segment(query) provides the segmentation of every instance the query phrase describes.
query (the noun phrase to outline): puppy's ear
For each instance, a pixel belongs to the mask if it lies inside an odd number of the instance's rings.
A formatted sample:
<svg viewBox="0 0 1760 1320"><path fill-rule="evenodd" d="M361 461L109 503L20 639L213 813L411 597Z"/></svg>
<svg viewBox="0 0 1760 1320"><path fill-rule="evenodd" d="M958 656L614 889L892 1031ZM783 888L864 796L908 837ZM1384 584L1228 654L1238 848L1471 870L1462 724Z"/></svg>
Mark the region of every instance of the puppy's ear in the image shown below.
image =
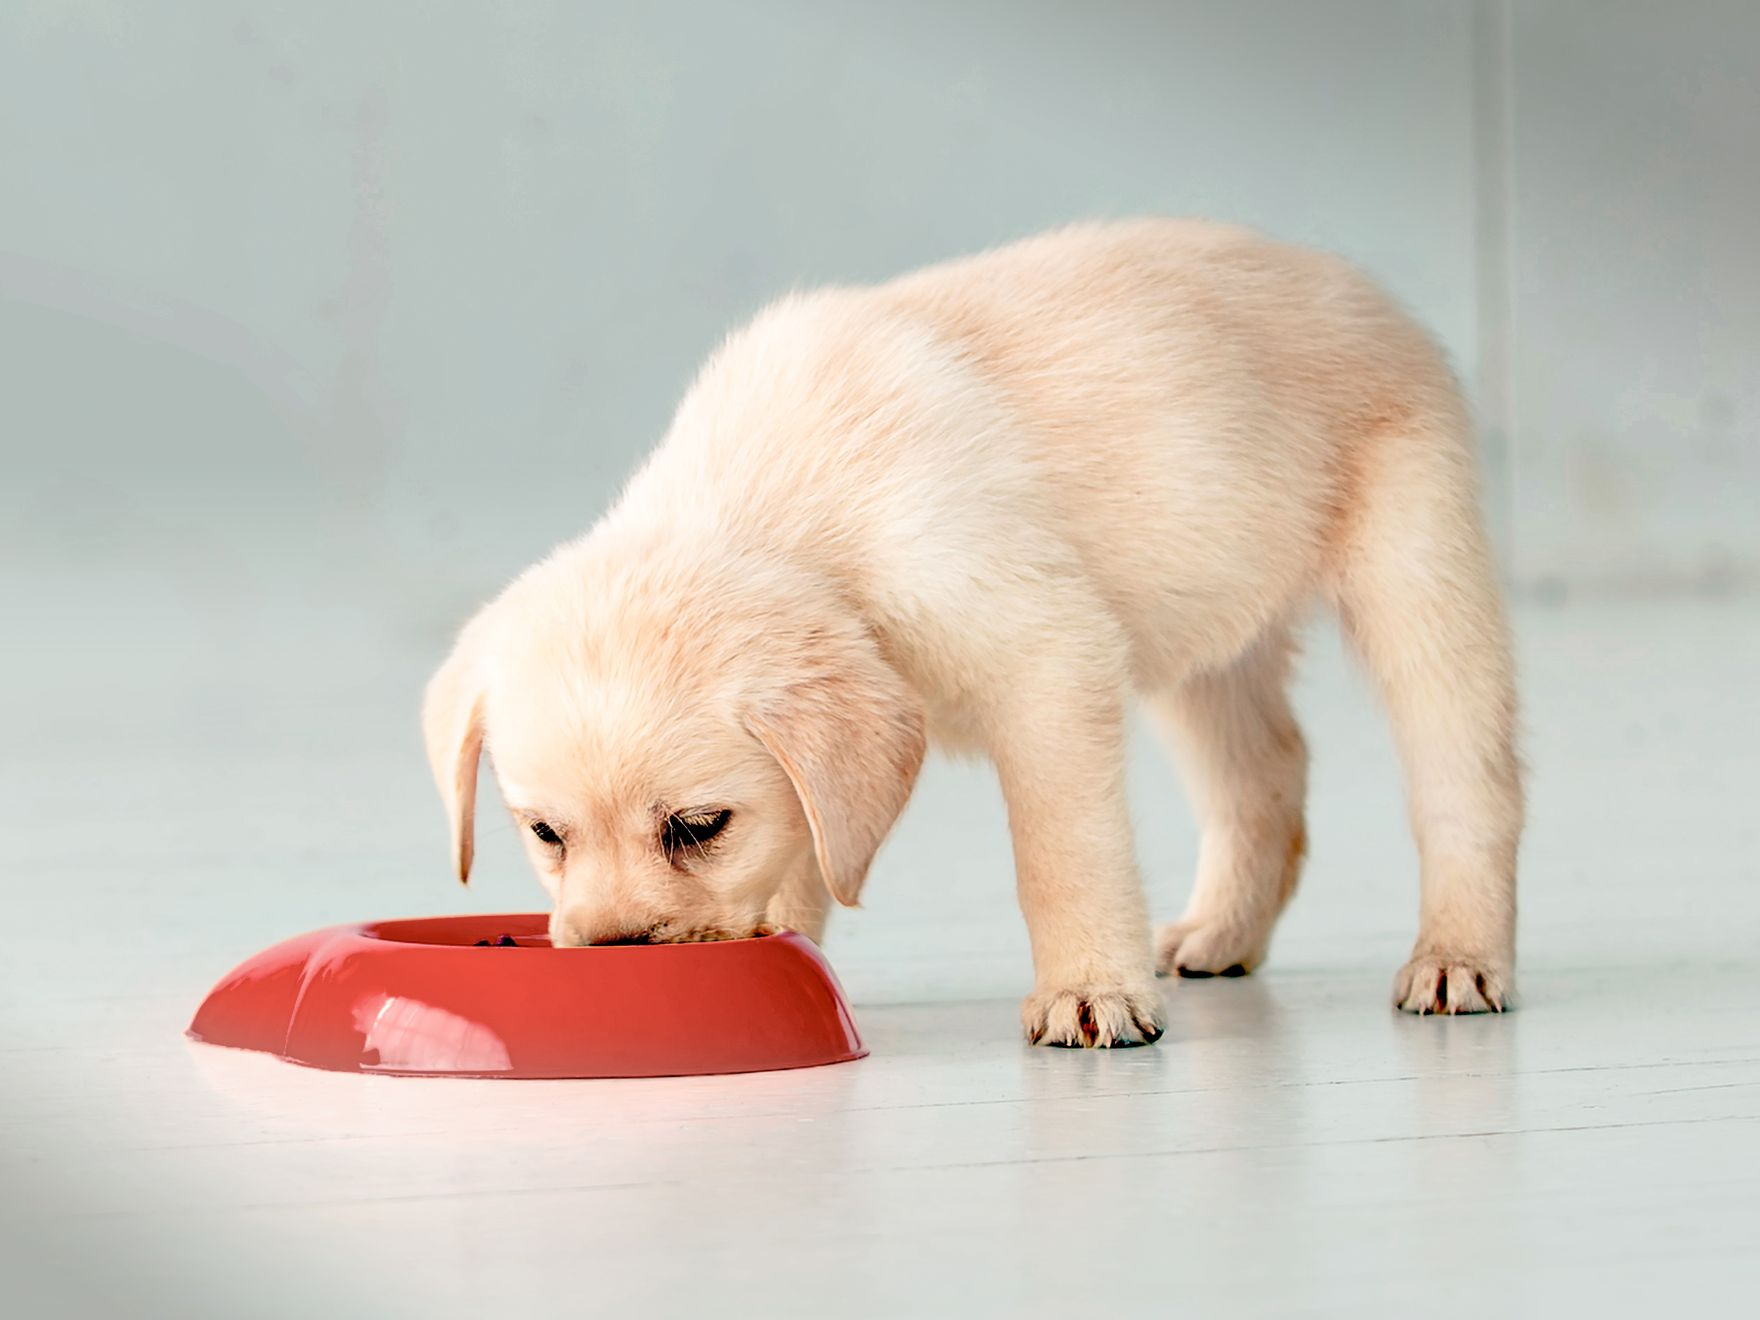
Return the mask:
<svg viewBox="0 0 1760 1320"><path fill-rule="evenodd" d="M748 715L748 726L777 761L793 785L811 829L819 870L833 897L846 906L854 906L876 852L908 800L926 751L923 713L912 692L867 637L815 638L805 670Z"/></svg>
<svg viewBox="0 0 1760 1320"><path fill-rule="evenodd" d="M433 676L426 689L423 712L423 731L428 759L449 817L454 868L461 883L468 883L474 853L474 814L479 764L483 741L483 697L482 657L485 613L479 613L462 631L450 656Z"/></svg>

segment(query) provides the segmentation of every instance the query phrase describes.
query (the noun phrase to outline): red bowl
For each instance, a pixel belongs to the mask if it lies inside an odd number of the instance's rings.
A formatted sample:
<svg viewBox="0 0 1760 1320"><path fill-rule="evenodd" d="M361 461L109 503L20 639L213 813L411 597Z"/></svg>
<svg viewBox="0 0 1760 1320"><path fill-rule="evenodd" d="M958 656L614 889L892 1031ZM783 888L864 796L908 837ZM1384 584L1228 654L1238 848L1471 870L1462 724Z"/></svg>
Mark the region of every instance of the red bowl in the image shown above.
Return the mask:
<svg viewBox="0 0 1760 1320"><path fill-rule="evenodd" d="M388 921L323 929L275 945L238 966L209 993L187 1031L196 1041L263 1051L300 1064L331 1070L402 1075L540 1078L634 1077L745 1072L813 1066L859 1059L867 1053L833 972L815 944L793 932L722 942L553 949L545 914L509 914ZM514 947L476 947L511 935Z"/></svg>

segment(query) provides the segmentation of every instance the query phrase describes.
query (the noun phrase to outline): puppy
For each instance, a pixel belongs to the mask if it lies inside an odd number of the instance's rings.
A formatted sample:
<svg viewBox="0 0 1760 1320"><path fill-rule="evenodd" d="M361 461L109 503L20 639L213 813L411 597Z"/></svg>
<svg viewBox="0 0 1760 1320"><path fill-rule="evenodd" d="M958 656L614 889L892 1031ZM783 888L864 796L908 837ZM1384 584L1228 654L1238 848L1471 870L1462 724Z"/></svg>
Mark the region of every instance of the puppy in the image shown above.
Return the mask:
<svg viewBox="0 0 1760 1320"><path fill-rule="evenodd" d="M1260 964L1304 857L1305 744L1286 700L1292 625L1315 597L1331 603L1386 700L1404 762L1421 864L1419 937L1393 988L1396 1005L1414 1013L1502 1010L1512 998L1516 851L1524 811L1512 736L1515 702L1506 624L1477 504L1474 450L1460 393L1434 344L1365 278L1338 260L1207 223L1151 220L1069 228L872 288L836 288L783 299L725 342L685 396L668 434L595 529L529 570L470 621L426 693L426 744L449 811L457 874L469 875L478 755L486 746L536 871L552 897L555 944L738 938L775 923L820 936L828 897L855 904L874 856L909 796L929 742L990 757L1003 787L1037 979L1022 1016L1032 1042L1089 1047L1155 1041L1164 1025L1155 972L1239 974ZM1125 715L1133 691L1180 749L1202 824L1196 883L1184 918L1152 935L1132 846L1124 780Z"/></svg>

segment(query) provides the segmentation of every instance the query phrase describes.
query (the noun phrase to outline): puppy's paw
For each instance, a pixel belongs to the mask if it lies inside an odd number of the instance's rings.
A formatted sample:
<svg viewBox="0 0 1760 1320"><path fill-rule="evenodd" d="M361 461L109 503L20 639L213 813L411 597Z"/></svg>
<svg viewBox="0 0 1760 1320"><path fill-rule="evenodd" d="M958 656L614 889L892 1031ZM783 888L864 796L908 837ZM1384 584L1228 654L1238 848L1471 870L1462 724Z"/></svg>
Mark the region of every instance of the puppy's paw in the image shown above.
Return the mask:
<svg viewBox="0 0 1760 1320"><path fill-rule="evenodd" d="M1240 976L1251 972L1264 958L1266 939L1264 932L1238 929L1215 922L1182 921L1161 926L1155 933L1156 967L1158 975L1178 975L1183 977Z"/></svg>
<svg viewBox="0 0 1760 1320"><path fill-rule="evenodd" d="M1160 996L1152 982L1140 989L1111 985L1088 984L1038 989L1023 1002L1022 1025L1029 1043L1070 1047L1103 1048L1155 1043L1165 1032L1165 1014Z"/></svg>
<svg viewBox="0 0 1760 1320"><path fill-rule="evenodd" d="M1399 1010L1422 1015L1502 1012L1513 1006L1513 985L1508 971L1491 960L1444 953L1416 955L1396 974L1392 1000Z"/></svg>

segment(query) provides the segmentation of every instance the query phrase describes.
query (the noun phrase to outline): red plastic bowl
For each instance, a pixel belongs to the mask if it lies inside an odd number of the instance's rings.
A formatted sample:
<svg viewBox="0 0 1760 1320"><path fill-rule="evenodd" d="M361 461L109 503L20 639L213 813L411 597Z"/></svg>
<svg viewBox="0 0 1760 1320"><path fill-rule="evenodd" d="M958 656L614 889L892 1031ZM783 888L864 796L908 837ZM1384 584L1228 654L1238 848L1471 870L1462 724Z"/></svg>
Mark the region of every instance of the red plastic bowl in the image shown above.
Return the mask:
<svg viewBox="0 0 1760 1320"><path fill-rule="evenodd" d="M867 1054L834 974L814 943L792 932L724 942L552 949L543 913L400 920L327 928L277 944L238 966L209 993L187 1031L195 1041L262 1051L314 1068L398 1075L539 1078L633 1077L745 1072L813 1066L857 1059ZM517 947L475 947L504 935L513 937Z"/></svg>

